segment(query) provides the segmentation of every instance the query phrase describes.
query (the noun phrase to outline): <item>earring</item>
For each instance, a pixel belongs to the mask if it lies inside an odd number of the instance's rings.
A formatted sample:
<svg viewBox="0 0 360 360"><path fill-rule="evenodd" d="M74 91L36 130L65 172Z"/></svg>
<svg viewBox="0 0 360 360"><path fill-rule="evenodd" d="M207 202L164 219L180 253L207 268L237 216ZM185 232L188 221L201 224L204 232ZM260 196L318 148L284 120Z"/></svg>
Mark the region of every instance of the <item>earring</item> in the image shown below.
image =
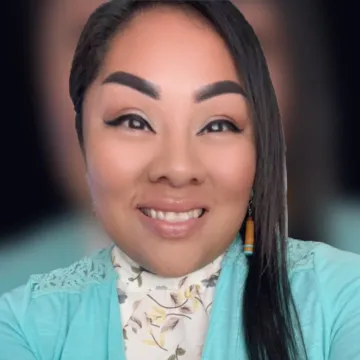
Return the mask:
<svg viewBox="0 0 360 360"><path fill-rule="evenodd" d="M252 209L253 195L254 195L253 191L252 191L248 209L248 217L246 223L245 236L244 251L245 255L251 256L253 254L254 248L254 222L252 216Z"/></svg>

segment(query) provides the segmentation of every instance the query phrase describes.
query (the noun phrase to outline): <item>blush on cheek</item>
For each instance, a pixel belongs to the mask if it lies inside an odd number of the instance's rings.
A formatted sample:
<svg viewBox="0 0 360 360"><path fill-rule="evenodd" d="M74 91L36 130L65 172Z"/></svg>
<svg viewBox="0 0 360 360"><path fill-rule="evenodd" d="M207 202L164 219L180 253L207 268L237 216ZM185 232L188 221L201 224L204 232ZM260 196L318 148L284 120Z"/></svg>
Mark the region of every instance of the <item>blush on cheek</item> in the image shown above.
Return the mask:
<svg viewBox="0 0 360 360"><path fill-rule="evenodd" d="M208 172L214 183L218 186L229 190L230 193L237 193L245 191L252 188L254 180L256 168L256 159L255 148L252 142L239 139L231 145L219 147L214 147L212 151L208 149L207 154L203 156L203 161L206 162Z"/></svg>
<svg viewBox="0 0 360 360"><path fill-rule="evenodd" d="M229 231L226 229L236 228L240 228L246 213L250 196L251 190L253 186L256 168L256 163L255 152L251 146L247 151L240 152L237 148L237 152L233 151L225 156L224 155L211 165L211 175L215 186L214 193L216 196L216 207L222 215L221 216L224 231Z"/></svg>
<svg viewBox="0 0 360 360"><path fill-rule="evenodd" d="M87 161L88 175L94 186L106 192L116 193L131 190L139 181L144 180L146 170L151 160L151 155L153 152L148 146L144 147L135 142L123 141L119 139L106 138L94 140L88 144L87 157Z"/></svg>
<svg viewBox="0 0 360 360"><path fill-rule="evenodd" d="M238 164L233 161L223 161L221 172L219 170L219 177L221 173L222 182L231 188L237 189L246 188L250 187L251 189L254 180L255 170L255 165L253 161L246 161L239 159Z"/></svg>

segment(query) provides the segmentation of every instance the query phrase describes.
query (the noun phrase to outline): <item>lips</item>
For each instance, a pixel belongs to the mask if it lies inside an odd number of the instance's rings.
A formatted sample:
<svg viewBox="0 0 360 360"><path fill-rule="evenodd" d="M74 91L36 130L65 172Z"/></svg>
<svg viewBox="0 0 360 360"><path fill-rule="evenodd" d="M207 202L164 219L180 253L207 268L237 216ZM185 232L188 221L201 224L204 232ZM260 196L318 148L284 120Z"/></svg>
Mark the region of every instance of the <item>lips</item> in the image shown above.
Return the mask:
<svg viewBox="0 0 360 360"><path fill-rule="evenodd" d="M154 199L154 200L138 204L137 208L141 225L142 224L143 228L152 233L158 238L165 239L174 239L183 240L191 238L207 223L207 216L204 216L209 212L209 208L203 203L183 199L179 200L169 199Z"/></svg>

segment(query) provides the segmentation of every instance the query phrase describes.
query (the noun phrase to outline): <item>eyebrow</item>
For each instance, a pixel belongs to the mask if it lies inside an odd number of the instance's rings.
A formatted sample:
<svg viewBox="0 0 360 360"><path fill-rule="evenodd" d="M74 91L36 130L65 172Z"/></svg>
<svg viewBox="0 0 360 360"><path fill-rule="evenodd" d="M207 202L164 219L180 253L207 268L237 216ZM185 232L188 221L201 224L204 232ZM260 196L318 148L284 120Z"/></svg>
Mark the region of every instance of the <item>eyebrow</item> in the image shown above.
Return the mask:
<svg viewBox="0 0 360 360"><path fill-rule="evenodd" d="M160 100L160 92L159 87L149 81L135 75L125 72L114 72L105 78L102 84L109 84L113 83L129 87L156 100ZM194 98L195 103L199 103L205 101L211 98L225 94L239 94L247 98L247 94L241 85L236 82L228 80L224 80L207 85L196 91Z"/></svg>
<svg viewBox="0 0 360 360"><path fill-rule="evenodd" d="M106 84L113 83L129 87L150 97L157 100L160 98L160 93L158 89L155 85L150 82L135 75L129 73L123 72L114 72L105 78L102 84Z"/></svg>
<svg viewBox="0 0 360 360"><path fill-rule="evenodd" d="M225 81L221 81L205 86L196 92L195 97L195 101L198 103L202 102L211 98L225 94L239 94L247 98L246 92L240 84L236 82L227 80Z"/></svg>

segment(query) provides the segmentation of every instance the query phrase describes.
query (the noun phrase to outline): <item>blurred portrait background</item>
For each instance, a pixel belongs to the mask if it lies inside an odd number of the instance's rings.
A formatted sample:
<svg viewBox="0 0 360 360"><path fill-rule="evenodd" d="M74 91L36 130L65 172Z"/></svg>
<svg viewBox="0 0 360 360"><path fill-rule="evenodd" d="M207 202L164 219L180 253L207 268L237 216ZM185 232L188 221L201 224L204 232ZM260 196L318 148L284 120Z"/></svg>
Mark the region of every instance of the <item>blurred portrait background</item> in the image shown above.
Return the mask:
<svg viewBox="0 0 360 360"><path fill-rule="evenodd" d="M74 111L68 93L68 81L72 58L81 30L91 12L105 0L18 0L4 4L6 17L2 56L5 61L3 89L5 94L1 130L1 175L0 185L3 203L0 221L0 294L27 281L30 274L46 272L64 266L97 249L105 246L111 242L97 224L87 189L84 164L75 133ZM357 112L359 97L356 44L358 31L355 27L355 5L316 0L233 0L256 31L263 47L280 106L287 146L288 204L289 236L305 240L322 241L341 249L360 253L360 159L359 140L360 128Z"/></svg>

